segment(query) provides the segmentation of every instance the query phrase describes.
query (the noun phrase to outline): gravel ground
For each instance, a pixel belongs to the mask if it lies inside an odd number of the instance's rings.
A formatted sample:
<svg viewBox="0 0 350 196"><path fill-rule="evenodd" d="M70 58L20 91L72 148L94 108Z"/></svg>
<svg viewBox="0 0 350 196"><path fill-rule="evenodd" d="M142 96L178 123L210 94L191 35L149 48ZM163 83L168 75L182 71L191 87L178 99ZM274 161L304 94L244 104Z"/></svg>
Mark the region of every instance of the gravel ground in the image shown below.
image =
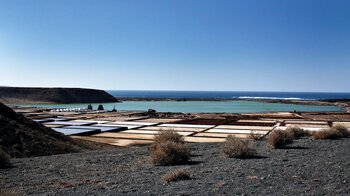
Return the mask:
<svg viewBox="0 0 350 196"><path fill-rule="evenodd" d="M13 159L14 168L0 170L0 185L2 192L13 192L19 194L69 195L153 195L157 194L166 195L218 195L222 194L239 195L350 195L350 139L316 141L308 139L299 139L287 149L271 149L266 146L266 141L253 142L261 157L252 159L230 159L225 157L222 152L222 143L201 143L190 144L193 150L192 163L188 165L174 166L154 166L150 165L148 147L141 147L119 148L108 150L30 158ZM183 181L166 183L160 179L163 174L177 168L188 168L192 174L192 179Z"/></svg>

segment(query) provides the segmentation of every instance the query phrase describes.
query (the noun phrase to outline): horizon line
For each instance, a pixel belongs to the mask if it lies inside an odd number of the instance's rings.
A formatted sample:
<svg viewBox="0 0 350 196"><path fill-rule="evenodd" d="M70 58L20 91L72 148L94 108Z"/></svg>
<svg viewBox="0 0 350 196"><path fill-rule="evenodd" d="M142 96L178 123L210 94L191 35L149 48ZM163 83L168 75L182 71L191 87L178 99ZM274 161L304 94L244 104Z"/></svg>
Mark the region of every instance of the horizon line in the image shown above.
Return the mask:
<svg viewBox="0 0 350 196"><path fill-rule="evenodd" d="M52 86L10 86L0 85L0 87L4 87L23 88L79 88L92 89L108 91L162 91L167 92L171 91L176 92L274 92L279 93L283 92L288 93L350 93L350 91L346 92L347 91L297 91L291 90L293 91L277 90L192 90L166 89L168 90L160 89L146 89L142 90L138 89L106 89L102 88L86 87L72 87Z"/></svg>

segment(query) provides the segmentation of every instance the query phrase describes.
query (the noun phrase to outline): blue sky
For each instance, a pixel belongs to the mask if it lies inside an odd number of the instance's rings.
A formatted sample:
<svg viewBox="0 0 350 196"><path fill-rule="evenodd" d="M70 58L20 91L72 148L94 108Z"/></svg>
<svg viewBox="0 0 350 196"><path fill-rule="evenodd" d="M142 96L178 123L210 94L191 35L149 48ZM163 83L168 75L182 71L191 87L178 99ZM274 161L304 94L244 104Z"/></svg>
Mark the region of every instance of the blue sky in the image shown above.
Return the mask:
<svg viewBox="0 0 350 196"><path fill-rule="evenodd" d="M23 0L0 0L0 85L15 86L86 87L90 88L132 90L200 90L275 91L318 91L349 92L350 58L350 1L332 0L211 0L109 0L58 0L54 1L42 0L29 1Z"/></svg>

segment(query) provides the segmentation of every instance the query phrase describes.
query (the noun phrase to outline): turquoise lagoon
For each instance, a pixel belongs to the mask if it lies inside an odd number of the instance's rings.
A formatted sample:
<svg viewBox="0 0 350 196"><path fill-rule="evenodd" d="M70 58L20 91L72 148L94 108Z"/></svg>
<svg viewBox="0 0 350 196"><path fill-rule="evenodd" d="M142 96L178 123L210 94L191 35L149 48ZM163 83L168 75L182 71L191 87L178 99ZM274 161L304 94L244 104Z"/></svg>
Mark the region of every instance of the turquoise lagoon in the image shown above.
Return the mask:
<svg viewBox="0 0 350 196"><path fill-rule="evenodd" d="M93 108L97 109L98 105L102 104L106 110L112 110L114 107L118 110L145 111L151 108L156 110L160 112L164 112L207 113L241 113L264 112L273 112L292 111L309 112L313 111L317 112L324 111L341 111L342 109L336 106L328 106L306 105L293 104L273 103L269 103L253 101L123 101L125 102L109 103L96 103L92 104ZM21 105L24 106L29 106L49 108L86 108L88 104L37 104L35 105Z"/></svg>

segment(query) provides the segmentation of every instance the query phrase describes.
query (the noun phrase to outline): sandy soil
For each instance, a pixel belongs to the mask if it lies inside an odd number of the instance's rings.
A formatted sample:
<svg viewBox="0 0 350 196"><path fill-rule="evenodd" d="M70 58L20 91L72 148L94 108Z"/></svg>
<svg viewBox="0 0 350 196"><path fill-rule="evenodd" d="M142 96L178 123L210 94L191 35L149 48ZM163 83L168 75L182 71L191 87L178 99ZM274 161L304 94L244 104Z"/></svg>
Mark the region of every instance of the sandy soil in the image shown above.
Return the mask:
<svg viewBox="0 0 350 196"><path fill-rule="evenodd" d="M174 166L152 166L149 161L149 152L147 147L120 148L108 150L30 158L13 159L14 168L0 170L0 187L2 191L13 192L20 194L80 195L90 194L95 195L113 195L118 194L127 195L154 195L158 194L173 195L191 194L198 195L228 194L233 195L254 195L258 194L265 195L350 195L350 173L348 169L350 165L350 139L316 141L305 138L298 140L287 149L272 149L266 146L266 141L258 141L254 143L260 156L259 158L241 160L225 158L222 152L222 144L216 143L199 143L191 144L193 151L190 165ZM192 174L192 180L166 183L160 179L165 173L176 168L188 168Z"/></svg>

